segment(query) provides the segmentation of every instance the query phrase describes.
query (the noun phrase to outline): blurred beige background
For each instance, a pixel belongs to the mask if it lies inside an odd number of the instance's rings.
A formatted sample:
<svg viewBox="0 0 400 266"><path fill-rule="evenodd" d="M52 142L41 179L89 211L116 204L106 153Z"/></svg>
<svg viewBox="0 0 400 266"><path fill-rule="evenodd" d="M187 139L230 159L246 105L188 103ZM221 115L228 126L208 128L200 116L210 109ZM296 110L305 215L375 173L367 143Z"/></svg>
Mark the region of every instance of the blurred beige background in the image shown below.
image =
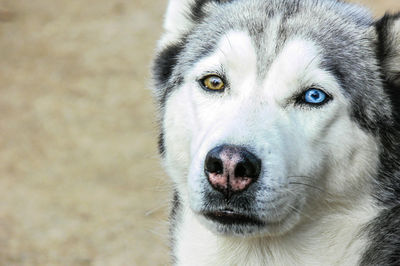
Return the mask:
<svg viewBox="0 0 400 266"><path fill-rule="evenodd" d="M161 169L156 149L156 123L149 88L149 66L157 39L161 32L162 17L167 1L157 0L34 0L0 0L0 265L166 265L168 260L166 213L169 199L169 181ZM400 0L357 0L372 7L377 16L388 10L400 10Z"/></svg>

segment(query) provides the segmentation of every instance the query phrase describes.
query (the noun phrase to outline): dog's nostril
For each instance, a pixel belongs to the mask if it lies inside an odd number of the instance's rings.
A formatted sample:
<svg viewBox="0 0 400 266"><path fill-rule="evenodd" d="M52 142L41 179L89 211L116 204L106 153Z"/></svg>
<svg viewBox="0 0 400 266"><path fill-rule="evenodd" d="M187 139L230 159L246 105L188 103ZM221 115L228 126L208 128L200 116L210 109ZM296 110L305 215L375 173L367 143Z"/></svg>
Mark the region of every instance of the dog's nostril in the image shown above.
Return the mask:
<svg viewBox="0 0 400 266"><path fill-rule="evenodd" d="M236 177L241 177L250 176L250 175L246 173L250 172L248 171L243 163L239 163L236 167L235 169L235 173L234 173Z"/></svg>
<svg viewBox="0 0 400 266"><path fill-rule="evenodd" d="M215 148L208 153L205 160L205 166L204 164L205 171L207 171L209 173L222 174L223 172L223 162L220 156L221 149L218 147L216 148Z"/></svg>
<svg viewBox="0 0 400 266"><path fill-rule="evenodd" d="M247 177L256 178L259 176L260 172L260 167L261 163L260 160L253 155L249 153L245 154L241 162L238 163L235 169L234 173L236 177Z"/></svg>
<svg viewBox="0 0 400 266"><path fill-rule="evenodd" d="M223 171L223 165L222 161L218 158L215 158L211 157L207 159L206 162L205 168L207 172L212 173L221 174Z"/></svg>

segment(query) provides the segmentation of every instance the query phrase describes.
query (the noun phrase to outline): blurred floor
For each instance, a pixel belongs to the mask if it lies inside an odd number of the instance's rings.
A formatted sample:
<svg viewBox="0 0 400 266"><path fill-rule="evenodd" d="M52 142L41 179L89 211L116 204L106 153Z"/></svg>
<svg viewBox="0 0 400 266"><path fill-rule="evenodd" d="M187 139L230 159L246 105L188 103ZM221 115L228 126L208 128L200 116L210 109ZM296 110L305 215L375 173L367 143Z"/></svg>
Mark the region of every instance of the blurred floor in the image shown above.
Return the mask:
<svg viewBox="0 0 400 266"><path fill-rule="evenodd" d="M166 217L169 194L169 180L160 168L155 141L157 132L149 89L149 65L157 39L161 32L161 23L166 1L126 0L60 0L56 1L0 0L0 265L165 265L168 260ZM382 14L386 9L400 10L400 0L354 0L374 7L375 14Z"/></svg>

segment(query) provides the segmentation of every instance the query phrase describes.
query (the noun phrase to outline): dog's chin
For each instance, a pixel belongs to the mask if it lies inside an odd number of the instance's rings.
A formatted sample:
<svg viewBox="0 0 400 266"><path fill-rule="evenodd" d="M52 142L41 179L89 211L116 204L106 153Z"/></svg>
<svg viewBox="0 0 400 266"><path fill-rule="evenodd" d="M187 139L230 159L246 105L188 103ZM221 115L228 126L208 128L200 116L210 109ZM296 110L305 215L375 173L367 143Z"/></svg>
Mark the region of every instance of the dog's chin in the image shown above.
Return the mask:
<svg viewBox="0 0 400 266"><path fill-rule="evenodd" d="M199 218L206 227L214 233L229 236L277 236L286 234L289 231L299 222L300 217L298 212L291 212L281 217L277 220L275 218L272 222L268 217L263 219L255 215L251 215L233 211L230 209L221 209L223 210L211 211L204 211L199 214Z"/></svg>

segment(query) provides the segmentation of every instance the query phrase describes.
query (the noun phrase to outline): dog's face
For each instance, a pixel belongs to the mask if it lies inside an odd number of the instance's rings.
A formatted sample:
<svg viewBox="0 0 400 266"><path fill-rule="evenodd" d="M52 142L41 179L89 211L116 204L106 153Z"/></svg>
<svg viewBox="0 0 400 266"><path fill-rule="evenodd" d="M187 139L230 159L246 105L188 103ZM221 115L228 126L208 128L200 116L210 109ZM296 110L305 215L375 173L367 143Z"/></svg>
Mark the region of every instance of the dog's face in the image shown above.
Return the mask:
<svg viewBox="0 0 400 266"><path fill-rule="evenodd" d="M168 34L164 41L169 42L168 38L178 38L161 53L155 65L173 64L170 69L157 70L159 87L163 81L164 90L158 92L162 110L162 142L166 169L176 185L181 201L209 228L217 233L243 235L277 235L284 234L298 224L328 208L326 204L347 204L367 191L379 161L379 139L374 130L377 123L390 117L388 100L384 93L373 45L375 36L364 14L348 11L320 12L327 9L326 2L312 7L312 1L305 1L304 6L293 7L291 3L275 4L253 1L234 1L230 3L207 3L202 2L196 10L204 16L187 22L186 31ZM347 14L360 17L344 23L338 19ZM174 23L167 20L167 27Z"/></svg>

